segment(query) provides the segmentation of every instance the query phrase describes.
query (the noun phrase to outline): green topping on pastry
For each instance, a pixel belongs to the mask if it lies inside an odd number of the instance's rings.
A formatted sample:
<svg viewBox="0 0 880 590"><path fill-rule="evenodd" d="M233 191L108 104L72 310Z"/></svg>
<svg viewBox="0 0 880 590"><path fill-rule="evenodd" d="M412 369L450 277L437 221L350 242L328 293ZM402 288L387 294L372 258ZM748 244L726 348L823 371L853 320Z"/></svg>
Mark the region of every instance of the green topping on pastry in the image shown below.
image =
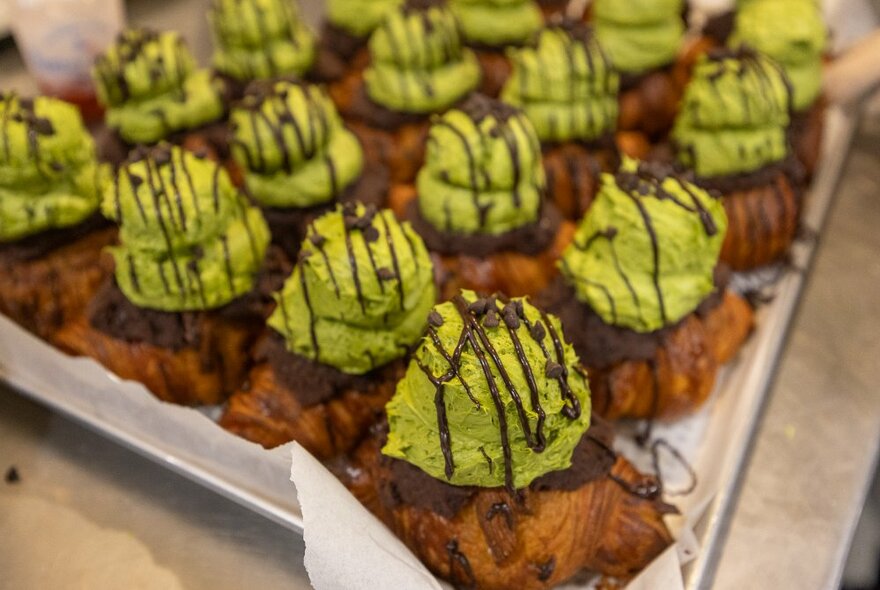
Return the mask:
<svg viewBox="0 0 880 590"><path fill-rule="evenodd" d="M373 101L391 110L408 113L425 114L440 111L450 106L478 86L481 74L480 67L473 52L463 47L455 17L445 6L423 6L411 0L400 9L393 11L370 37L369 46L372 62L364 74L367 93Z"/></svg>
<svg viewBox="0 0 880 590"><path fill-rule="evenodd" d="M794 108L798 111L805 110L815 101L821 90L821 68L828 35L818 3L814 0L742 0L738 3L734 30L729 43L734 46L744 43L771 57L783 66L793 86Z"/></svg>
<svg viewBox="0 0 880 590"><path fill-rule="evenodd" d="M262 263L270 238L268 227L259 209L249 205L244 197L232 184L225 170L215 163L174 146L161 144L149 150L139 149L118 172L116 181L105 189L102 208L105 215L120 224L120 246L110 249L116 264L116 281L129 300L140 307L168 311L206 310L220 307L249 292Z"/></svg>
<svg viewBox="0 0 880 590"><path fill-rule="evenodd" d="M426 317L436 299L432 262L422 241L409 225L398 221L390 210L377 211L374 207L348 203L316 219L309 227L294 272L276 298L279 305L267 323L285 338L289 351L334 367L348 374L362 374L403 356L422 334Z"/></svg>
<svg viewBox="0 0 880 590"><path fill-rule="evenodd" d="M450 0L450 7L460 23L463 34L468 43L492 47L502 47L508 45L518 45L527 42L540 28L544 20L537 3L532 0Z"/></svg>
<svg viewBox="0 0 880 590"><path fill-rule="evenodd" d="M130 143L155 143L175 131L192 129L220 118L223 112L220 81L213 79L208 71L197 69L193 58L181 37L175 32L155 32L131 28L120 34L116 42L96 59L93 74L99 99L106 106L106 124L118 132L124 140Z"/></svg>
<svg viewBox="0 0 880 590"><path fill-rule="evenodd" d="M402 4L404 0L327 0L328 20L332 25L346 31L356 37L366 37L376 29L390 12Z"/></svg>
<svg viewBox="0 0 880 590"><path fill-rule="evenodd" d="M618 114L619 75L612 67L591 29L583 25L566 21L561 24L547 27L539 33L535 46L510 52L513 71L502 92L501 99L523 109L543 142L592 141L615 131Z"/></svg>
<svg viewBox="0 0 880 590"><path fill-rule="evenodd" d="M480 95L473 95L461 106L436 119L430 129L424 165L417 176L418 205L422 216L438 230L451 233L498 235L535 222L540 218L541 202L546 186L539 142L533 126L521 110Z"/></svg>
<svg viewBox="0 0 880 590"><path fill-rule="evenodd" d="M53 98L39 97L32 100L19 97L11 92L0 94L0 242L13 241L48 230L76 225L93 214L99 207L99 184L102 171L96 161L94 144L75 106Z"/></svg>
<svg viewBox="0 0 880 590"><path fill-rule="evenodd" d="M715 289L713 275L727 227L727 218L722 204L697 186L654 166L626 160L617 175L603 174L601 188L590 210L577 229L573 242L564 253L559 267L580 301L590 306L606 323L642 332L651 332L674 324L693 311Z"/></svg>
<svg viewBox="0 0 880 590"><path fill-rule="evenodd" d="M685 26L683 18L684 0L595 0L593 9L596 33L602 46L609 55L614 66L621 72L636 74L663 67L674 61L681 46L685 32Z"/></svg>
<svg viewBox="0 0 880 590"><path fill-rule="evenodd" d="M429 329L386 408L390 432L382 453L414 464L430 475L453 484L522 489L542 474L570 468L572 452L590 425L590 389L573 348L565 342L559 319L536 309L524 297L508 301L495 298L479 299L469 290L436 307L428 317Z"/></svg>
<svg viewBox="0 0 880 590"><path fill-rule="evenodd" d="M331 201L338 196L360 176L363 168L363 152L359 141L344 125L328 95L317 86L281 81L251 85L244 99L230 114L233 137L231 144L233 157L245 170L246 182L251 195L264 206L285 208L313 206Z"/></svg>
<svg viewBox="0 0 880 590"><path fill-rule="evenodd" d="M672 135L677 147L679 162L694 170L700 178L751 172L784 159L789 152L786 130L789 124L790 88L781 67L770 59L744 47L735 52L724 50L701 56L695 67L691 81L686 89Z"/></svg>
<svg viewBox="0 0 880 590"><path fill-rule="evenodd" d="M310 68L315 58L315 39L302 20L294 0L213 0L208 14L216 47L213 58L214 67L219 71L238 80L264 79L285 75L302 75Z"/></svg>

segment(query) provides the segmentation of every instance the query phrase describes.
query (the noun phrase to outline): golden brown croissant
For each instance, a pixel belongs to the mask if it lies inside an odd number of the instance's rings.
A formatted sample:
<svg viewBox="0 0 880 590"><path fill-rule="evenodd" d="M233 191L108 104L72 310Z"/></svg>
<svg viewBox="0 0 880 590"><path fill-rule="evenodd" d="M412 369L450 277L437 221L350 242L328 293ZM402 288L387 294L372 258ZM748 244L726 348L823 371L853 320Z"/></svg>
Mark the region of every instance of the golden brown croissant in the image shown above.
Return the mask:
<svg viewBox="0 0 880 590"><path fill-rule="evenodd" d="M440 268L441 298L451 297L463 289L473 290L479 293L504 293L509 296L534 295L546 287L558 274L556 262L573 238L575 225L567 220L554 220L558 225L548 246L536 254L524 253L509 249L482 255L435 255L436 266ZM413 185L398 184L392 187L389 197L389 206L399 218L412 220L416 191ZM416 225L416 230L421 233L426 229Z"/></svg>
<svg viewBox="0 0 880 590"><path fill-rule="evenodd" d="M112 260L102 254L102 250L115 242L117 233L116 228L101 228L46 253L41 252L34 258L17 256L22 253L17 245L0 250L0 273L5 278L0 285L0 311L38 336L51 341L63 324L82 314L88 302L112 269ZM30 240L41 240L43 236L35 236Z"/></svg>
<svg viewBox="0 0 880 590"><path fill-rule="evenodd" d="M672 539L663 521L663 515L675 510L657 498L656 481L640 474L625 458L615 456L606 442L588 432L581 444L596 445L598 452L611 454L605 473L572 489L565 486L532 487L519 491L516 499L503 488L456 488L450 492L458 505L456 509L444 509L445 513L401 499L396 487L401 474L418 469L398 460L390 460L380 454L379 436L372 437L359 447L342 477L353 493L406 543L433 572L462 588L539 590L550 588L585 570L610 576L626 578L639 571L671 543ZM427 485L455 488L437 480Z"/></svg>
<svg viewBox="0 0 880 590"><path fill-rule="evenodd" d="M352 377L348 383L336 389L329 398L318 401L308 400L314 390L327 384L313 382L327 372L336 370L301 359L298 365L278 368L272 357L284 346L275 335L263 337L257 347L258 365L251 370L247 384L230 397L225 411L219 422L222 427L244 438L270 448L295 440L319 459L328 459L350 450L361 440L393 393L400 370L399 362L371 377ZM295 373L297 388L293 387L292 379L285 379L278 371L288 371Z"/></svg>
<svg viewBox="0 0 880 590"><path fill-rule="evenodd" d="M778 260L786 254L797 233L801 209L801 197L790 176L785 170L775 172L769 180L751 187L737 187L730 190L722 190L724 204L728 219L728 228L720 258L734 270L746 270L756 268Z"/></svg>
<svg viewBox="0 0 880 590"><path fill-rule="evenodd" d="M219 312L201 312L180 314L157 312L136 308L127 302L115 286L107 286L91 303L88 311L66 325L58 334L56 340L59 347L69 354L92 357L121 378L141 382L161 400L183 405L213 405L221 402L243 381L249 360L249 351L254 339L253 323L225 317ZM154 332L146 338L124 339L95 326L96 314L113 315L107 321L118 326L126 324L125 330L139 330L144 325L144 333ZM149 321L154 314L161 314L162 320L154 322ZM150 343L149 339L168 340L162 343Z"/></svg>
<svg viewBox="0 0 880 590"><path fill-rule="evenodd" d="M648 360L627 360L602 368L588 368L594 411L606 419L635 418L673 419L693 412L703 404L714 387L718 366L731 358L743 343L753 327L753 309L740 297L727 290L723 295L720 303L703 315L692 314L662 337L654 355Z"/></svg>
<svg viewBox="0 0 880 590"><path fill-rule="evenodd" d="M544 149L543 162L546 173L548 193L559 211L567 219L578 221L588 209L598 191L601 172L615 172L619 164L619 156L612 140L611 145L605 147L589 148L577 143L565 143Z"/></svg>

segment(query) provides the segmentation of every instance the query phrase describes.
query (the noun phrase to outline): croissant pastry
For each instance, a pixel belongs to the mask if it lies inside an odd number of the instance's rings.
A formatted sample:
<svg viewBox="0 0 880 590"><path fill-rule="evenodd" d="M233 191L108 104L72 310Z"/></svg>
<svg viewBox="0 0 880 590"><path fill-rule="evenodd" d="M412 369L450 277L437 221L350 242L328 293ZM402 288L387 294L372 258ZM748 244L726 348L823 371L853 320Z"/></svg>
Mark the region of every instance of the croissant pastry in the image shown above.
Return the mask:
<svg viewBox="0 0 880 590"><path fill-rule="evenodd" d="M246 384L229 398L219 424L228 431L270 449L294 440L319 459L326 460L351 450L362 438L391 397L400 365L383 368L381 376L340 379L325 367L287 353L281 340L276 334L263 337L257 347L257 364L250 372Z"/></svg>
<svg viewBox="0 0 880 590"><path fill-rule="evenodd" d="M797 234L803 201L802 195L793 182L792 175L783 169L768 172L773 177L765 182L735 188L735 183L727 190L722 191L722 199L728 218L728 229L720 259L735 270L746 270L760 267L781 259L785 256ZM704 187L722 187L719 183L705 182Z"/></svg>
<svg viewBox="0 0 880 590"><path fill-rule="evenodd" d="M0 312L40 337L52 341L61 327L83 313L90 299L101 284L111 272L112 266L109 259L102 255L102 250L116 241L116 229L105 227L91 232L87 231L82 237L46 251L46 235L35 236L41 243L30 249L22 243L0 247L0 273L5 279L0 286Z"/></svg>
<svg viewBox="0 0 880 590"><path fill-rule="evenodd" d="M625 458L618 456L605 466L603 475L573 489L535 486L512 495L502 488L474 488L449 491L454 509L444 505L442 509L402 501L398 485L429 476L411 473L416 469L381 455L379 438L373 436L358 448L342 480L357 498L385 523L434 573L461 588L542 590L556 586L585 570L611 577L627 579L640 571L674 541L662 519L675 509L659 500L656 481L639 473ZM608 444L587 434L583 444L603 454ZM420 482L426 488L449 484Z"/></svg>
<svg viewBox="0 0 880 590"><path fill-rule="evenodd" d="M628 159L616 175L603 175L599 194L560 260L561 275L538 297L542 304L562 319L575 349L585 359L596 412L604 418L676 418L698 409L712 391L719 365L732 358L752 329L753 311L746 301L726 289L728 273L718 263L727 223L723 206L714 198L664 165L639 163Z"/></svg>
<svg viewBox="0 0 880 590"><path fill-rule="evenodd" d="M317 218L309 227L294 271L277 296L278 306L268 321L270 329L256 348L257 364L251 372L248 383L232 396L219 423L228 430L270 448L294 439L320 458L328 459L351 449L365 434L390 397L403 365L400 360L420 337L436 295L433 264L421 239L407 224L399 222L391 211L349 202Z"/></svg>

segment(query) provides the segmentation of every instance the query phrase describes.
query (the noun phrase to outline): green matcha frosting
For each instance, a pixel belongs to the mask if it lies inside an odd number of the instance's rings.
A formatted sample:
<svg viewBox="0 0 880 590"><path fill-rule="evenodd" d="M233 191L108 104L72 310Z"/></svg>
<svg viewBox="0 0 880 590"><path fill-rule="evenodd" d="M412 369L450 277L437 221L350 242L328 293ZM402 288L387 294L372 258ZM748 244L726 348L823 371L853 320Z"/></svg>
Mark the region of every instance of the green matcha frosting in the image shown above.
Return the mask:
<svg viewBox="0 0 880 590"><path fill-rule="evenodd" d="M124 140L130 143L155 143L173 132L197 127L220 118L223 113L221 98L221 81L213 79L208 71L197 69L193 58L181 37L173 32L158 33L145 30L133 29L122 32L115 43L96 59L93 74L99 98L106 108L106 124L118 132Z"/></svg>
<svg viewBox="0 0 880 590"><path fill-rule="evenodd" d="M230 114L233 137L231 143L233 157L244 170L249 191L256 200L266 207L307 207L328 202L337 197L360 176L363 169L363 151L357 138L346 128L327 93L317 86L281 81L252 85L243 100Z"/></svg>
<svg viewBox="0 0 880 590"><path fill-rule="evenodd" d="M603 174L600 190L590 210L577 229L573 243L566 249L559 264L563 275L580 301L590 306L606 323L642 332L651 332L674 324L693 311L715 289L713 275L727 227L727 218L722 204L700 188L657 167L626 160L617 175Z"/></svg>
<svg viewBox="0 0 880 590"><path fill-rule="evenodd" d="M309 227L294 271L277 297L278 307L267 323L285 338L289 351L334 367L348 374L362 374L403 356L422 334L426 317L436 299L432 262L422 241L407 223L398 222L393 212L359 204L349 203L316 219Z"/></svg>
<svg viewBox="0 0 880 590"><path fill-rule="evenodd" d="M364 73L367 94L375 102L393 111L417 114L424 114L440 111L450 106L478 86L481 74L480 67L473 52L463 47L455 17L445 6L418 3L410 0L398 10L394 10L372 34L369 43L371 63Z"/></svg>
<svg viewBox="0 0 880 590"><path fill-rule="evenodd" d="M615 67L621 72L637 74L668 65L674 61L681 46L685 32L683 16L684 0L595 0L593 10L596 33L602 46L608 54Z"/></svg>
<svg viewBox="0 0 880 590"><path fill-rule="evenodd" d="M498 235L538 221L546 182L539 142L533 126L523 112L511 106L480 95L473 95L460 108L451 110L435 120L429 132L425 163L417 177L418 205L421 215L438 230L451 233Z"/></svg>
<svg viewBox="0 0 880 590"><path fill-rule="evenodd" d="M413 463L431 476L453 484L514 489L524 488L540 475L570 467L572 452L590 425L590 390L575 351L564 339L559 319L535 308L524 297L502 302L495 298L479 299L469 290L458 296L437 306L428 318L428 333L416 351L404 378L399 382L394 396L386 407L390 429L384 454Z"/></svg>
<svg viewBox="0 0 880 590"><path fill-rule="evenodd" d="M522 108L534 126L541 142L592 141L615 131L618 114L619 77L590 29L583 25L567 21L560 25L549 26L540 32L534 45L510 52L513 70L500 96L504 101Z"/></svg>
<svg viewBox="0 0 880 590"><path fill-rule="evenodd" d="M738 3L734 30L729 41L734 47L742 43L748 44L782 64L793 86L794 108L798 111L805 110L815 101L821 90L821 75L822 57L826 47L827 31L818 3L814 0L742 0Z"/></svg>
<svg viewBox="0 0 880 590"><path fill-rule="evenodd" d="M315 58L315 39L302 20L294 0L213 0L208 14L216 47L213 58L214 67L221 72L238 80L263 79L286 75L302 75L311 67Z"/></svg>
<svg viewBox="0 0 880 590"><path fill-rule="evenodd" d="M539 30L543 23L543 19L539 6L532 0L449 0L451 9L460 22L462 31L468 43L492 47L502 47L508 45L517 45L525 43Z"/></svg>
<svg viewBox="0 0 880 590"><path fill-rule="evenodd" d="M692 79L685 91L681 108L672 133L681 163L692 169L701 177L711 177L751 172L784 159L789 153L786 131L789 124L790 90L783 71L775 62L747 48L741 48L736 51L724 50L701 56L694 69Z"/></svg>
<svg viewBox="0 0 880 590"><path fill-rule="evenodd" d="M261 267L270 236L268 228L259 209L250 205L232 184L226 172L216 163L174 146L161 144L149 150L141 149L134 152L129 162L118 171L115 182L108 185L104 192L102 208L105 215L120 224L120 246L109 249L116 262L116 281L127 298L137 306L164 311L206 310L222 306L253 289L255 276Z"/></svg>
<svg viewBox="0 0 880 590"><path fill-rule="evenodd" d="M327 18L332 25L341 29L356 37L366 37L377 27L391 11L402 4L404 0L327 0Z"/></svg>
<svg viewBox="0 0 880 590"><path fill-rule="evenodd" d="M0 93L0 242L13 241L48 230L76 225L96 212L99 205L99 184L102 171L96 161L94 144L75 106L56 99L45 97L26 99L10 93Z"/></svg>

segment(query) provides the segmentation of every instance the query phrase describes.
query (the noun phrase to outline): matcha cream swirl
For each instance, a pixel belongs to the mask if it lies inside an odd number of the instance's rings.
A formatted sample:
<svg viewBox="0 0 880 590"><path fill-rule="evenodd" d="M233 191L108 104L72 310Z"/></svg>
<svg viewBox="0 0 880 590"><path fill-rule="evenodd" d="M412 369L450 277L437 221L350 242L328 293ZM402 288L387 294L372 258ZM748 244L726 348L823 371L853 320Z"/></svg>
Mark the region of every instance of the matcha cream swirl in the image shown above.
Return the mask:
<svg viewBox="0 0 880 590"><path fill-rule="evenodd" d="M45 97L26 99L10 92L0 95L0 242L10 242L48 230L69 227L80 223L97 211L100 202L99 187L102 171L96 160L94 144L75 106L56 99Z"/></svg>
<svg viewBox="0 0 880 590"><path fill-rule="evenodd" d="M450 0L450 7L460 23L463 34L469 44L493 47L501 47L509 45L519 45L528 41L541 27L543 19L539 6L532 0Z"/></svg>
<svg viewBox="0 0 880 590"><path fill-rule="evenodd" d="M558 318L538 310L523 297L508 301L493 297L481 299L469 290L436 307L428 318L429 328L387 407L389 434L382 453L412 463L430 475L454 485L522 489L542 474L570 468L572 452L590 425L590 389L576 353L565 340Z"/></svg>
<svg viewBox="0 0 880 590"><path fill-rule="evenodd" d="M361 38L366 37L379 26L388 14L402 4L404 0L327 0L327 19L331 24L355 37Z"/></svg>
<svg viewBox="0 0 880 590"><path fill-rule="evenodd" d="M102 208L105 215L120 224L120 246L109 249L115 260L117 284L130 301L140 307L172 312L214 309L222 306L252 290L255 277L261 267L270 236L268 228L259 209L250 205L232 184L226 172L216 163L196 156L175 146L161 144L151 149L136 151L130 161L118 171L116 180L105 189Z"/></svg>
<svg viewBox="0 0 880 590"><path fill-rule="evenodd" d="M683 17L684 0L596 0L593 7L596 32L600 42L618 71L629 74L639 74L666 66L674 61L682 44L685 32Z"/></svg>
<svg viewBox="0 0 880 590"><path fill-rule="evenodd" d="M655 331L674 324L693 311L714 289L714 272L727 227L727 220L722 203L690 182L628 159L616 175L604 174L600 190L590 210L577 229L573 242L565 251L559 264L562 273L580 301L590 306L606 323L644 333Z"/></svg>
<svg viewBox="0 0 880 590"><path fill-rule="evenodd" d="M194 59L180 36L172 31L159 33L132 28L121 33L115 43L96 59L93 71L98 97L107 109L106 118L107 125L118 132L123 139L130 143L154 143L177 131L191 129L220 118L223 112L220 80L213 80L209 71L197 69Z"/></svg>
<svg viewBox="0 0 880 590"><path fill-rule="evenodd" d="M713 177L751 172L785 159L789 152L786 130L790 120L791 96L789 84L781 67L770 59L747 48L724 50L701 56L695 67L692 79L685 91L680 112L672 133L679 161L696 172L699 177Z"/></svg>
<svg viewBox="0 0 880 590"><path fill-rule="evenodd" d="M213 56L214 67L219 71L238 80L264 79L284 75L302 75L312 66L316 54L314 37L303 22L294 0L212 0L208 15L216 47Z"/></svg>
<svg viewBox="0 0 880 590"><path fill-rule="evenodd" d="M243 100L231 113L232 153L237 163L244 168L248 191L263 206L284 208L313 206L331 201L357 180L363 169L363 151L357 138L344 125L328 95L317 86L282 81L252 85Z"/></svg>
<svg viewBox="0 0 880 590"><path fill-rule="evenodd" d="M584 25L566 21L561 24L546 27L538 34L535 45L509 52L513 67L512 73L502 92L502 100L522 108L534 126L541 142L595 141L615 130L618 114L619 77L590 29Z"/></svg>
<svg viewBox="0 0 880 590"><path fill-rule="evenodd" d="M410 1L392 12L372 34L369 43L371 63L364 73L367 95L376 103L394 111L417 114L425 114L442 110L450 106L478 86L481 74L479 65L473 52L463 47L455 18L445 6Z"/></svg>
<svg viewBox="0 0 880 590"><path fill-rule="evenodd" d="M294 271L277 297L278 307L267 323L284 337L290 352L334 367L347 374L364 374L404 355L422 334L426 317L436 299L432 263L423 242L407 223L398 222L390 210L377 211L374 207L348 203L316 219L309 227Z"/></svg>
<svg viewBox="0 0 880 590"><path fill-rule="evenodd" d="M735 26L729 42L734 46L745 43L774 59L782 65L793 87L793 103L796 111L804 111L815 101L821 90L822 60L826 45L828 34L817 0L739 0L737 8Z"/></svg>
<svg viewBox="0 0 880 590"><path fill-rule="evenodd" d="M450 233L498 235L539 221L546 182L539 141L532 125L523 112L509 105L475 94L458 109L453 109L435 120L430 128L425 163L417 176L418 208L424 219L438 230Z"/></svg>

